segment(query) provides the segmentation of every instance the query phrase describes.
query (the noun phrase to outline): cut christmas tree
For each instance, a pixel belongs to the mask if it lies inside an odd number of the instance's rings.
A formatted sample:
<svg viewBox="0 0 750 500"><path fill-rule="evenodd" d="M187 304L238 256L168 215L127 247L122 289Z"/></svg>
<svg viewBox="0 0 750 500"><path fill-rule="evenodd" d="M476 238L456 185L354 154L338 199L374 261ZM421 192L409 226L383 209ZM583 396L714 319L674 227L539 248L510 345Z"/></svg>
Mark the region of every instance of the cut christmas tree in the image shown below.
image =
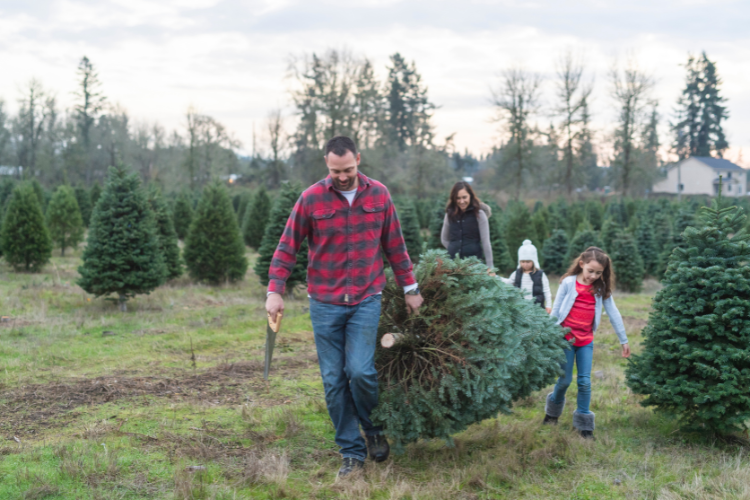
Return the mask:
<svg viewBox="0 0 750 500"><path fill-rule="evenodd" d="M662 283L664 287L655 297L648 325L643 331L643 354L634 356L626 372L627 383L635 393L646 395L642 403L678 417L681 427L686 430L722 434L745 430L750 419L750 272L750 238L742 228L746 218L742 210L736 207L719 209L720 204L714 201L713 207L702 209L699 229L688 227L682 234L684 244L674 249Z"/></svg>
<svg viewBox="0 0 750 500"><path fill-rule="evenodd" d="M445 251L429 250L414 270L424 300L419 316L407 316L403 291L391 278L384 289L376 361L380 389L379 404L371 416L376 424L382 424L396 451L402 450L404 445L421 439L438 438L451 442L451 436L477 422L511 411L513 402L549 385L558 377L567 344L561 329L545 311L522 297L520 291L487 274L486 266L477 258L450 259ZM383 337L390 332L394 344L388 348L382 347Z"/></svg>

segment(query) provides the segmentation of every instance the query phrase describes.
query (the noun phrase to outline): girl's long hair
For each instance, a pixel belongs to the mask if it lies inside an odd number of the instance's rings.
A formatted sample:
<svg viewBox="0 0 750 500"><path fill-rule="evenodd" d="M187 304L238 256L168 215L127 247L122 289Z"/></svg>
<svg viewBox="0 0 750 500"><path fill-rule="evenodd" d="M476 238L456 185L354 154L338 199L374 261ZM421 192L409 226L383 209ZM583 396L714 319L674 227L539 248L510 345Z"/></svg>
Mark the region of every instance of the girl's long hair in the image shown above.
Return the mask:
<svg viewBox="0 0 750 500"><path fill-rule="evenodd" d="M592 284L592 290L594 294L606 299L610 297L615 286L615 275L610 258L604 251L597 247L588 247L588 248L575 259L571 264L566 273L562 276L561 281L570 276L576 276L582 272L581 261L585 264L595 259L604 269L601 277Z"/></svg>
<svg viewBox="0 0 750 500"><path fill-rule="evenodd" d="M460 210L457 204L457 196L460 190L466 190L470 197L470 206L473 206L476 212L480 209L480 200L475 194L470 184L463 182L457 182L451 190L449 200L446 206L446 212L450 220L456 220Z"/></svg>

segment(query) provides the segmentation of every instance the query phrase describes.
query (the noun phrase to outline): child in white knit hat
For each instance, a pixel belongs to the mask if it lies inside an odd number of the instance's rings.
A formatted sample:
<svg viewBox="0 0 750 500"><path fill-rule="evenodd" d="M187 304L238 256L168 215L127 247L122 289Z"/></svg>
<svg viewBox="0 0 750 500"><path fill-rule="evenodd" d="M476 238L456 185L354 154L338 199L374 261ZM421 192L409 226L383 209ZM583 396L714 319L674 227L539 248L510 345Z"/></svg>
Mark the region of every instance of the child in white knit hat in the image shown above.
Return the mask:
<svg viewBox="0 0 750 500"><path fill-rule="evenodd" d="M509 283L524 291L525 298L528 300L534 300L550 314L552 305L551 291L548 278L539 265L537 249L530 240L524 240L522 245L518 250L518 269L511 274L508 280Z"/></svg>

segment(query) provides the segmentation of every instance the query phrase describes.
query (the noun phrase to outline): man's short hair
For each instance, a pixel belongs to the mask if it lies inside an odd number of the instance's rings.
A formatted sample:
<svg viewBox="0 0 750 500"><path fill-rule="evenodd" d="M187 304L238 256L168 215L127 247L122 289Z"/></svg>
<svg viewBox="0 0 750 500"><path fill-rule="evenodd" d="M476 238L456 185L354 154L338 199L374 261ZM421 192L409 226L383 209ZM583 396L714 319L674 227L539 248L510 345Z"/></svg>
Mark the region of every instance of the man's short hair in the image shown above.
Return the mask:
<svg viewBox="0 0 750 500"><path fill-rule="evenodd" d="M350 150L356 159L357 149L355 143L351 138L344 136L336 136L328 141L326 145L325 152L326 157L331 152L338 156L344 156Z"/></svg>

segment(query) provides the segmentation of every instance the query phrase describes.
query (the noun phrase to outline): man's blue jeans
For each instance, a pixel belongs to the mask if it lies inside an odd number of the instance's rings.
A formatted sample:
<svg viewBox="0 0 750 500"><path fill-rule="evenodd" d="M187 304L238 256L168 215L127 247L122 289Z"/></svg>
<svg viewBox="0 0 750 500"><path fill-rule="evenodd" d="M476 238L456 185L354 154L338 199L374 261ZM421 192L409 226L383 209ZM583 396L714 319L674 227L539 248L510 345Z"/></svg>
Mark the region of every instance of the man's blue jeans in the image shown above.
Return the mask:
<svg viewBox="0 0 750 500"><path fill-rule="evenodd" d="M336 430L336 441L344 458L354 458L364 461L367 455L366 444L360 433L360 425L367 436L381 434L382 428L373 426L369 415L378 403L378 384L374 358L381 307L381 295L373 295L353 307L327 304L310 299L310 312L328 411Z"/></svg>
<svg viewBox="0 0 750 500"><path fill-rule="evenodd" d="M561 364L565 374L559 378L554 388L552 399L552 403L561 404L565 401L565 393L572 382L573 374L573 364L576 363L578 372L577 382L578 386L577 405L577 411L581 414L590 414L591 386L591 374L593 354L593 342L587 345L578 347L573 346L569 349L565 351L566 357L566 363Z"/></svg>

